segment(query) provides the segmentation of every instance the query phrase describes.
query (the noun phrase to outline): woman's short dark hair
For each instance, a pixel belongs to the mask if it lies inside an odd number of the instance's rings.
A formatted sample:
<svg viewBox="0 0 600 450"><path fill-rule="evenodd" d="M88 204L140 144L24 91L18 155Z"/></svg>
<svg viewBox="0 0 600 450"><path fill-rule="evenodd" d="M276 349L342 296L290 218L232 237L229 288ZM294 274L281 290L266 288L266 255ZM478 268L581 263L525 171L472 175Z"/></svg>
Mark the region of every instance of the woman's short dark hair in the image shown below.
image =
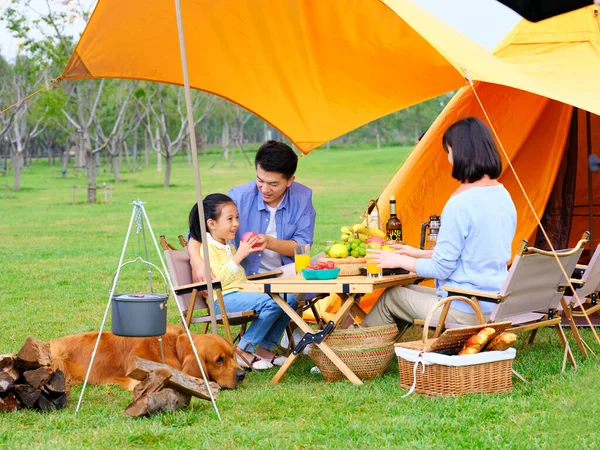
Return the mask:
<svg viewBox="0 0 600 450"><path fill-rule="evenodd" d="M294 175L297 168L298 157L292 149L291 147L284 143L272 140L271 140L264 143L259 149L255 158L255 168L259 166L265 171L281 173L285 179L289 179Z"/></svg>
<svg viewBox="0 0 600 450"><path fill-rule="evenodd" d="M453 163L452 177L462 182L474 182L479 180L487 174L491 179L497 179L502 173L502 161L491 132L487 125L479 119L474 117L467 117L456 122L445 131L442 142L444 150L448 152L451 146Z"/></svg>
<svg viewBox="0 0 600 450"><path fill-rule="evenodd" d="M218 220L225 205L230 203L235 204L233 200L226 195L218 193L210 194L205 197L203 201L203 206L206 224L206 228L208 231L208 225L207 223L209 219ZM198 209L198 204L196 203L192 208L189 215L189 229L191 237L195 239L196 241L201 242L201 230Z"/></svg>

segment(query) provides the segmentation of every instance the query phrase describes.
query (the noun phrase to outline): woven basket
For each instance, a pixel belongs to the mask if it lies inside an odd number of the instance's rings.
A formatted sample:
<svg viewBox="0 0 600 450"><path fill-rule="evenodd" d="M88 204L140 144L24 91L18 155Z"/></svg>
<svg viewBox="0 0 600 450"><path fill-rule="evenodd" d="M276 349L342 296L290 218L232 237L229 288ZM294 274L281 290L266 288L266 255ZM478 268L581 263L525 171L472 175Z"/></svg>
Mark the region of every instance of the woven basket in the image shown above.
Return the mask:
<svg viewBox="0 0 600 450"><path fill-rule="evenodd" d="M348 257L346 258L319 258L318 262L326 262L330 261L334 263L340 270L339 276L351 276L360 275L360 268L366 268L366 258L362 257L358 258L352 257Z"/></svg>
<svg viewBox="0 0 600 450"><path fill-rule="evenodd" d="M416 372L416 386L415 391L429 396L452 396L473 393L499 393L512 391L512 359L482 364L455 367L436 364L426 366L423 374L420 367ZM414 363L398 357L400 377L400 386L406 389L411 389L414 378Z"/></svg>
<svg viewBox="0 0 600 450"><path fill-rule="evenodd" d="M392 342L386 343L367 344L358 346L346 347L331 347L336 354L349 368L359 379L366 380L372 379L383 374L388 367L395 354ZM343 374L325 354L315 345L311 345L309 349L308 355L320 370L325 380L331 382L335 382L345 378ZM329 339L325 342L329 343Z"/></svg>
<svg viewBox="0 0 600 450"><path fill-rule="evenodd" d="M398 327L394 324L386 325L370 327L358 327L350 329L335 329L327 338L326 343L332 348L342 348L365 345L376 344L387 344L392 343L398 334Z"/></svg>
<svg viewBox="0 0 600 450"><path fill-rule="evenodd" d="M512 391L512 359L462 366L448 366L440 364L430 364L425 366L423 371L421 366L414 370L415 362L409 361L398 356L400 380L400 386L410 390L417 379L414 391L430 396L452 396L473 393L499 393ZM449 297L438 302L429 313L425 320L422 341L415 341L395 344L396 346L418 351L441 350L456 348L463 345L464 341L484 326L479 306L470 299L459 297ZM453 330L449 339L444 339L444 334L438 339L428 340L428 328L435 311L453 300L459 300L467 302L475 310L482 325L477 327L467 327ZM509 321L501 323L484 325L496 328L497 334L510 325ZM459 333L462 329L466 333Z"/></svg>

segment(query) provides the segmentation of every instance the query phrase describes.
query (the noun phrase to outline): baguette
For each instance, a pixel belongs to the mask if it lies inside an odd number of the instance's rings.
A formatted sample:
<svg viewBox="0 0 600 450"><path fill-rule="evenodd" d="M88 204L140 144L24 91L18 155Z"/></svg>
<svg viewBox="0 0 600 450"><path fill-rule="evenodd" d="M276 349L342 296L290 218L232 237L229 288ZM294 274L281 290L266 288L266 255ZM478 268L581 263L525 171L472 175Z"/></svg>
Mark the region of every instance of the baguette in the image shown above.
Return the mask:
<svg viewBox="0 0 600 450"><path fill-rule="evenodd" d="M496 332L495 328L487 327L482 329L476 334L467 339L463 347L457 355L467 355L479 353L490 339Z"/></svg>
<svg viewBox="0 0 600 450"><path fill-rule="evenodd" d="M505 350L509 348L514 344L517 339L517 335L513 333L502 333L491 340L486 347L484 351L498 351Z"/></svg>

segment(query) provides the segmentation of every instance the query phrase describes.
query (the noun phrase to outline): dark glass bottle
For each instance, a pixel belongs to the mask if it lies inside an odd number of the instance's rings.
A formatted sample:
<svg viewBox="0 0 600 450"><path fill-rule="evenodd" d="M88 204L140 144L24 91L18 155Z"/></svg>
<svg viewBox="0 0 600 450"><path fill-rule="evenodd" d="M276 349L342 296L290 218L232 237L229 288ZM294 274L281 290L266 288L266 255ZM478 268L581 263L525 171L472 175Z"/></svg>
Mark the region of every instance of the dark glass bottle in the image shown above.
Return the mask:
<svg viewBox="0 0 600 450"><path fill-rule="evenodd" d="M386 236L388 241L394 241L398 243L403 240L402 231L402 224L400 220L396 214L396 203L395 196L391 195L390 198L390 217L386 224Z"/></svg>

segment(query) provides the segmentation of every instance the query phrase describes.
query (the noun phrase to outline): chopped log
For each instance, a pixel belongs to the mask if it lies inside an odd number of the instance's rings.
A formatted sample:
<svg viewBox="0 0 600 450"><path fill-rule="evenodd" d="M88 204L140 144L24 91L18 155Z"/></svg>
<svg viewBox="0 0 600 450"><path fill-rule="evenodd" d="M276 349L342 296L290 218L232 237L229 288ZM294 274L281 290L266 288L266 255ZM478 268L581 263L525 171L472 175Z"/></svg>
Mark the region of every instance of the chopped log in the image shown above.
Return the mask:
<svg viewBox="0 0 600 450"><path fill-rule="evenodd" d="M50 367L39 367L39 368L23 372L23 375L28 384L29 384L35 389L39 389L49 381L51 377L53 372Z"/></svg>
<svg viewBox="0 0 600 450"><path fill-rule="evenodd" d="M66 381L64 373L58 368L52 375L49 381L45 385L45 389L49 392L53 394L64 394L69 392L69 387Z"/></svg>
<svg viewBox="0 0 600 450"><path fill-rule="evenodd" d="M27 384L20 384L14 386L14 390L17 396L17 399L27 408L33 408L38 401L41 394L41 391L34 388Z"/></svg>
<svg viewBox="0 0 600 450"><path fill-rule="evenodd" d="M7 354L5 355L0 355L0 370L2 370L6 368L7 367L12 367L13 363L14 363L15 355L11 354Z"/></svg>
<svg viewBox="0 0 600 450"><path fill-rule="evenodd" d="M19 406L18 402L12 392L9 392L7 396L3 398L0 398L0 412L11 412L17 410Z"/></svg>
<svg viewBox="0 0 600 450"><path fill-rule="evenodd" d="M51 363L50 343L38 341L28 337L25 343L18 353L16 363L21 367L31 369L35 369L42 366L49 366Z"/></svg>
<svg viewBox="0 0 600 450"><path fill-rule="evenodd" d="M165 368L171 371L172 375L167 383L167 387L206 400L210 400L209 392L203 380L198 378L187 375L164 364L149 361L142 358L135 357L135 368L126 376L141 381L145 379L149 372L161 368ZM216 398L220 389L219 385L213 382L208 382L214 398Z"/></svg>
<svg viewBox="0 0 600 450"><path fill-rule="evenodd" d="M183 393L170 388L166 388L157 392L153 392L143 396L126 407L125 411L129 416L136 417L156 414L165 411L174 411L178 409L185 408L189 405L191 398L189 394Z"/></svg>
<svg viewBox="0 0 600 450"><path fill-rule="evenodd" d="M63 394L59 397L53 400L52 401L52 402L56 409L60 409L62 408L66 405L68 398L68 394L64 393L66 394Z"/></svg>
<svg viewBox="0 0 600 450"><path fill-rule="evenodd" d="M136 385L133 391L133 400L134 402L144 395L162 390L166 385L172 375L171 370L166 368L160 368L150 372L144 380L140 384Z"/></svg>
<svg viewBox="0 0 600 450"><path fill-rule="evenodd" d="M11 389L15 383L16 379L10 374L6 372L0 372L0 393L4 393L9 391L9 389Z"/></svg>
<svg viewBox="0 0 600 450"><path fill-rule="evenodd" d="M13 379L14 379L16 383L21 377L21 374L19 370L18 370L14 367L7 367L1 372L7 374Z"/></svg>
<svg viewBox="0 0 600 450"><path fill-rule="evenodd" d="M43 395L45 394L41 394L38 400L37 407L39 410L44 411L48 411L54 409L54 406L52 402Z"/></svg>

